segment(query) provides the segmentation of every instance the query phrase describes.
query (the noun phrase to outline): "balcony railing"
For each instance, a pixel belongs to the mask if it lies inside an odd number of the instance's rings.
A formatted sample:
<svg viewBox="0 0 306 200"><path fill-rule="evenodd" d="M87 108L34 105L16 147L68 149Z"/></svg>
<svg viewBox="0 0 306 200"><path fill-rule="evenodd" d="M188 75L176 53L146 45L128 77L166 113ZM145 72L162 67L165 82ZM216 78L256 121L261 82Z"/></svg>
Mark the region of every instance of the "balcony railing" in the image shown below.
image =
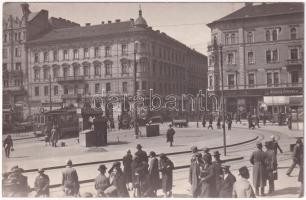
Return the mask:
<svg viewBox="0 0 306 200"><path fill-rule="evenodd" d="M242 85L229 85L231 86L226 85L224 86L224 90L233 90L250 89L265 89L270 88L268 89L275 88L286 88L299 87L303 87L303 83L283 83L279 84L260 84ZM221 90L221 85L220 88Z"/></svg>
<svg viewBox="0 0 306 200"><path fill-rule="evenodd" d="M293 65L297 66L295 65L303 65L303 60L301 59L290 59L288 60L287 61L287 66Z"/></svg>
<svg viewBox="0 0 306 200"><path fill-rule="evenodd" d="M71 82L76 81L84 81L84 76L68 76L64 77L59 77L57 78L57 82L68 82L73 81Z"/></svg>
<svg viewBox="0 0 306 200"><path fill-rule="evenodd" d="M19 91L23 90L23 87L21 86L13 86L11 87L3 87L3 91Z"/></svg>

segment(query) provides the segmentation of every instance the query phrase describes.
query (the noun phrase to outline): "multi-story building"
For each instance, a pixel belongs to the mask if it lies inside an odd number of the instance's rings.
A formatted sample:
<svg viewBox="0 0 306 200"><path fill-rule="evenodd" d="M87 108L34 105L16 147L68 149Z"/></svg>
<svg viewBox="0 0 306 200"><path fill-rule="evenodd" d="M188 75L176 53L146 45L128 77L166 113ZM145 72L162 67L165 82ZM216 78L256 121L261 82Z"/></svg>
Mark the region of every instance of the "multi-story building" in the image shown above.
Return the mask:
<svg viewBox="0 0 306 200"><path fill-rule="evenodd" d="M28 42L29 88L30 104L33 112L37 112L42 108L48 110L51 102L52 108L72 104L79 107L88 98L101 94L113 96L132 96L134 91L133 73L135 61L137 66L137 74L136 89L145 94L151 89L156 93L164 96L168 94L181 94L190 91L194 93L201 89L205 91L207 80L207 57L189 48L185 45L165 34L148 26L140 9L138 18L121 22L120 20L104 22L98 25L90 25L89 23L82 27L77 27L54 29L38 38Z"/></svg>
<svg viewBox="0 0 306 200"><path fill-rule="evenodd" d="M296 108L296 106L302 105L303 97L303 76L304 66L303 61L304 45L304 5L301 3L264 3L257 5L251 3L247 3L244 7L220 19L208 24L208 26L211 30L211 43L208 47L209 66L208 67L208 89L212 92L221 95L221 62L223 69L223 78L225 105L227 112L235 113L239 112L243 115L247 113L258 114L264 112L272 114L283 112L287 112L289 108Z"/></svg>

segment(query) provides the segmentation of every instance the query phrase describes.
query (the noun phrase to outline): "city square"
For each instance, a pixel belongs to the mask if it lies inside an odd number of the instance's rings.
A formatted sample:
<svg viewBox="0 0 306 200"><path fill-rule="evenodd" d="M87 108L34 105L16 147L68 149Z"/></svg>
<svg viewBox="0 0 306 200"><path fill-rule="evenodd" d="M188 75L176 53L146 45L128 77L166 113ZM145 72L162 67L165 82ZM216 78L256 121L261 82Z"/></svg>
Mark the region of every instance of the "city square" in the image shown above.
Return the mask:
<svg viewBox="0 0 306 200"><path fill-rule="evenodd" d="M93 3L5 3L3 19L3 108L2 197L167 197L200 197L277 198L282 197L295 198L304 196L303 174L304 104L303 90L304 78L303 62L304 46L304 3L298 3L188 3ZM70 5L77 11L92 9L87 17L81 12L65 12ZM188 18L179 11L184 10L195 13ZM222 12L217 14L209 11L219 5ZM97 23L99 8L105 9ZM117 8L118 16L106 11ZM116 16L114 21L105 20ZM164 13L157 17L156 11ZM188 27L178 31L182 27Z"/></svg>

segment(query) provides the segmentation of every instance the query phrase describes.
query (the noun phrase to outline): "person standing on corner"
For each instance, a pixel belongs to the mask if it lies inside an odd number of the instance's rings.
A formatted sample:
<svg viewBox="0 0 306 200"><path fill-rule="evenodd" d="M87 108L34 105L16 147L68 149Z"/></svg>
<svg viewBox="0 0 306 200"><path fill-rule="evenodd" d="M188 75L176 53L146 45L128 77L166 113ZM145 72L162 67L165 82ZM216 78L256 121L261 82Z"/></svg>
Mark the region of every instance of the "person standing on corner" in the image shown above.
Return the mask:
<svg viewBox="0 0 306 200"><path fill-rule="evenodd" d="M273 134L271 137L271 147L275 154L276 156L277 154L277 150L281 151L280 152L280 153L284 153L283 152L278 143L275 139L275 137Z"/></svg>
<svg viewBox="0 0 306 200"><path fill-rule="evenodd" d="M252 153L250 160L250 162L253 166L253 185L255 188L256 197L257 196L259 196L259 187L260 189L260 194L261 196L265 196L264 192L264 188L266 185L266 168L265 164L267 156L265 152L263 152L262 147L263 147L261 142L257 142L256 147L257 145L257 150Z"/></svg>
<svg viewBox="0 0 306 200"><path fill-rule="evenodd" d="M196 146L191 147L192 153L191 163L189 171L189 182L191 186L191 191L193 199L194 198L198 197L200 193L199 187L200 183L200 167L204 165L201 154L197 152L199 151L198 150Z"/></svg>
<svg viewBox="0 0 306 200"><path fill-rule="evenodd" d="M160 181L159 172L158 160L156 157L156 153L153 151L151 151L149 155L150 155L150 158L148 171L148 175L147 180L148 178L148 191L149 195L144 195L147 197L157 197L157 191L159 188Z"/></svg>
<svg viewBox="0 0 306 200"><path fill-rule="evenodd" d="M174 125L170 124L169 125L169 129L167 131L167 142L170 142L170 147L174 146L173 145L175 130L171 127Z"/></svg>
<svg viewBox="0 0 306 200"><path fill-rule="evenodd" d="M11 137L11 135L8 135L3 142L3 146L5 151L6 158L9 158L10 156L10 152L13 148L13 141Z"/></svg>
<svg viewBox="0 0 306 200"><path fill-rule="evenodd" d="M123 172L125 179L125 183L126 181L127 188L129 191L132 190L132 164L133 158L130 150L128 150L126 155L124 156L122 161L123 165Z"/></svg>
<svg viewBox="0 0 306 200"><path fill-rule="evenodd" d="M277 176L276 178L277 172L276 174L277 166L276 156L273 149L272 148L272 142L270 141L265 143L265 146L267 150L266 152L267 156L266 163L266 170L267 178L269 185L269 194L273 193L275 189L274 184L274 180L276 180Z"/></svg>
<svg viewBox="0 0 306 200"><path fill-rule="evenodd" d="M220 155L221 155L218 150L213 153L214 161L212 162L212 166L214 174L214 179L215 187L212 191L212 197L217 197L219 196L219 192L221 188L222 169L221 166L222 160L221 162Z"/></svg>

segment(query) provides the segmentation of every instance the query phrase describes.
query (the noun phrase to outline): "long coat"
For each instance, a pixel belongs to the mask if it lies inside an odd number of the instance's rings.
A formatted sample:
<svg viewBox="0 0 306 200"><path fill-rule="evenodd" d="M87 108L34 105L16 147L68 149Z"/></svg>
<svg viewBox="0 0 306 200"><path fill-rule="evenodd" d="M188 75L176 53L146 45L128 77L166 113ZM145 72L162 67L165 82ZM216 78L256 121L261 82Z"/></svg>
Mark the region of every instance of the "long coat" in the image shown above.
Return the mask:
<svg viewBox="0 0 306 200"><path fill-rule="evenodd" d="M153 189L154 190L155 190L159 189L160 185L159 168L158 163L158 159L154 157L154 158L151 159L149 163L148 178L149 187Z"/></svg>
<svg viewBox="0 0 306 200"><path fill-rule="evenodd" d="M49 185L50 183L49 176L45 174L40 174L42 175L38 175L35 180L34 184L34 188L36 192L37 192L36 197L42 196L44 195L49 196Z"/></svg>
<svg viewBox="0 0 306 200"><path fill-rule="evenodd" d="M8 186L7 190L8 188L7 194L8 192L8 197L27 197L28 195L28 184L27 177L22 175L23 174L18 175L18 174L13 173L9 175L6 181L6 183Z"/></svg>
<svg viewBox="0 0 306 200"><path fill-rule="evenodd" d="M253 166L253 186L256 188L260 187L264 187L266 184L266 168L265 163L267 156L267 154L261 150L256 150L258 151L253 152L251 156L250 161Z"/></svg>
<svg viewBox="0 0 306 200"><path fill-rule="evenodd" d="M274 150L267 150L266 153L266 175L268 180L274 180L273 171L277 169L277 161L276 156Z"/></svg>
<svg viewBox="0 0 306 200"><path fill-rule="evenodd" d="M221 187L221 176L222 174L221 161L214 161L213 163L212 161L212 166L214 173L213 181L215 185L214 190L212 190L213 194L212 192L213 197L217 197L219 196L219 192Z"/></svg>
<svg viewBox="0 0 306 200"><path fill-rule="evenodd" d="M67 166L65 170L63 171L62 176L62 186L63 184L64 188L69 188L67 189L71 190L72 195L76 195L79 191L79 187L78 176L77 172L74 168Z"/></svg>
<svg viewBox="0 0 306 200"><path fill-rule="evenodd" d="M189 171L189 183L191 184L191 188L192 196L194 197L198 197L199 193L199 189L200 179L199 180L200 174L200 166L204 164L201 159L197 159L195 154L192 156L191 163Z"/></svg>
<svg viewBox="0 0 306 200"><path fill-rule="evenodd" d="M232 196L234 183L236 182L236 178L235 177L232 173L228 173L227 177L226 178L221 180L221 185L220 185L221 187L220 188L219 197L224 198L231 198Z"/></svg>
<svg viewBox="0 0 306 200"><path fill-rule="evenodd" d="M123 159L123 167L124 167L123 171L126 183L128 183L132 182L132 155L130 154L128 154L124 156Z"/></svg>
<svg viewBox="0 0 306 200"><path fill-rule="evenodd" d="M162 175L162 188L164 193L168 192L172 190L173 182L173 171L174 165L172 161L168 158L163 158L165 159L160 159L159 166L159 170L161 171Z"/></svg>
<svg viewBox="0 0 306 200"><path fill-rule="evenodd" d="M203 168L202 166L201 169L201 181L199 186L200 192L199 190L200 194L199 197L214 197L215 191L215 183L214 174L214 170L211 164L204 164Z"/></svg>
<svg viewBox="0 0 306 200"><path fill-rule="evenodd" d="M175 132L173 128L169 128L167 131L167 142L173 142L173 135L174 137Z"/></svg>
<svg viewBox="0 0 306 200"><path fill-rule="evenodd" d="M298 176L298 181L304 183L304 156L303 143L300 147L299 152L300 150L299 154L300 158L299 159L299 168L300 168Z"/></svg>
<svg viewBox="0 0 306 200"><path fill-rule="evenodd" d="M112 170L110 176L110 184L116 187L117 191L117 197L129 197L129 194L127 190L126 185L124 178L123 172L122 172L120 168L119 170Z"/></svg>

